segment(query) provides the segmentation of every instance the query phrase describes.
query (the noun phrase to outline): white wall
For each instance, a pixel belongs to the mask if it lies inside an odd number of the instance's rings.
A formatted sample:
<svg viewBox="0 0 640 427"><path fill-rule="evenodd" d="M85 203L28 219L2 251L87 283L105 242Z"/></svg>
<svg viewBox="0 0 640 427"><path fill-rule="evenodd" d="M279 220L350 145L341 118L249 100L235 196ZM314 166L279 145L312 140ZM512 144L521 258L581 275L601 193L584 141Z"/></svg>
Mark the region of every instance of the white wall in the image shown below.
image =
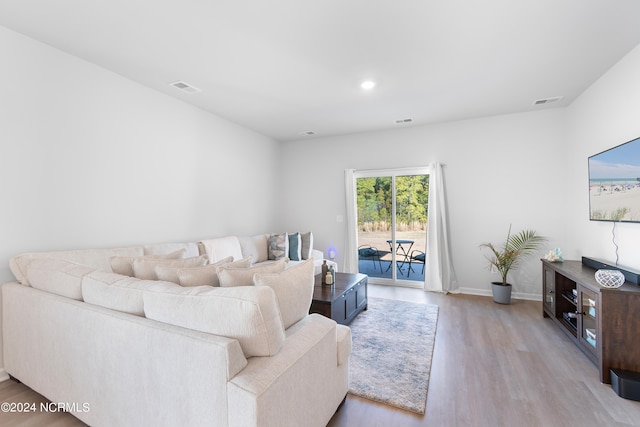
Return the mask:
<svg viewBox="0 0 640 427"><path fill-rule="evenodd" d="M569 127L571 131L568 141L568 153L566 167L568 172L567 189L567 219L568 237L574 250L570 255L576 259L585 256L600 258L615 263L616 256L612 236L613 223L589 221L588 176L587 157L640 136L640 86L638 78L640 74L640 46L638 46L613 67L574 102L569 110ZM616 241L619 246L619 265L626 266L640 271L640 223L617 223L616 228Z"/></svg>
<svg viewBox="0 0 640 427"><path fill-rule="evenodd" d="M0 27L0 144L1 148L0 179L0 283L14 279L7 266L11 257L22 252L81 248L122 246L158 242L187 241L229 234L263 232L273 224L274 200L272 194L278 177L272 165L277 164L278 143L69 55Z"/></svg>
<svg viewBox="0 0 640 427"><path fill-rule="evenodd" d="M336 221L337 217L345 215L343 170L347 168L370 169L423 166L435 161L445 164L445 183L448 199L454 266L460 286L467 293L490 294L490 282L498 277L487 270L485 259L477 245L488 241L499 243L504 240L510 223L515 229L532 228L549 238L547 249L567 244L565 234L566 217L565 211L566 111L556 109L523 114L508 115L382 132L282 143L283 175L281 188L285 195L281 204L280 226L289 229L313 229L317 248L322 249L335 245L338 249L338 262L342 265L345 236L345 225ZM515 293L524 297L535 297L540 294L541 268L538 259L532 259L514 279Z"/></svg>
<svg viewBox="0 0 640 427"><path fill-rule="evenodd" d="M156 242L185 241L236 233L264 232L272 226L274 206L272 192L278 176L273 165L277 163L278 143L182 102L147 88L94 65L0 27L0 50L2 54L0 108L0 143L2 147L0 174L2 205L0 212L0 278L2 282L13 279L8 267L9 258L21 252L92 247L106 247Z"/></svg>

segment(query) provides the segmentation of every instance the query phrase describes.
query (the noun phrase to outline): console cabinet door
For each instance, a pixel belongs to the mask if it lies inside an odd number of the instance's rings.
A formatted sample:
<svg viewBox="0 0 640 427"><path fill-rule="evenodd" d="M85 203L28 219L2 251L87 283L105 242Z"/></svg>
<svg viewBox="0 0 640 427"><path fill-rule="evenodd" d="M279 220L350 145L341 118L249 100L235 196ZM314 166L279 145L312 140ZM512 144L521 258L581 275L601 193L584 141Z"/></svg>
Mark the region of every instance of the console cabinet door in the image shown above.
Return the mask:
<svg viewBox="0 0 640 427"><path fill-rule="evenodd" d="M364 308L365 310L368 302L367 297L367 279L365 278L357 285L356 290L356 304L358 310Z"/></svg>
<svg viewBox="0 0 640 427"><path fill-rule="evenodd" d="M598 336L599 304L599 294L589 290L582 286L578 286L578 311L580 315L578 327L579 331L578 337L580 344L595 356L597 353Z"/></svg>
<svg viewBox="0 0 640 427"><path fill-rule="evenodd" d="M555 271L546 267L543 263L543 316L550 316L555 317L556 290L555 287Z"/></svg>

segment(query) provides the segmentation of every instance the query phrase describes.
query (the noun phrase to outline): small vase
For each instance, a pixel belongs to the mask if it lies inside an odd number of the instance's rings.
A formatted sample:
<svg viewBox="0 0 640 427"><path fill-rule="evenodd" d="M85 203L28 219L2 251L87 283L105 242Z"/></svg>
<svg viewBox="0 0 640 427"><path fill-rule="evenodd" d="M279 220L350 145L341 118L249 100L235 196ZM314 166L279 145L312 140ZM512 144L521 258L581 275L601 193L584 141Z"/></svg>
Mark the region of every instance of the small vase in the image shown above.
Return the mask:
<svg viewBox="0 0 640 427"><path fill-rule="evenodd" d="M510 304L511 302L512 285L508 284L506 286L499 282L492 282L492 288L493 298L494 302L501 304Z"/></svg>

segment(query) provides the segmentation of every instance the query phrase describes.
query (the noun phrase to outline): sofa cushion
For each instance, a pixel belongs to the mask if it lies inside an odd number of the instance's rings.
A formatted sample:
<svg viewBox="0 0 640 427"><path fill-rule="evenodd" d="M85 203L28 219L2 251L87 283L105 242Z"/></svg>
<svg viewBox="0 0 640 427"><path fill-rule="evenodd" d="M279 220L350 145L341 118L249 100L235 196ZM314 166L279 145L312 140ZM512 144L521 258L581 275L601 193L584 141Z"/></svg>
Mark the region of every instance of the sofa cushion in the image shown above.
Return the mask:
<svg viewBox="0 0 640 427"><path fill-rule="evenodd" d="M109 272L95 271L83 277L82 284L82 295L85 302L118 311L140 316L144 316L143 300L142 296L145 291L169 291L173 289L181 289L179 285L169 282L149 280L144 280Z"/></svg>
<svg viewBox="0 0 640 427"><path fill-rule="evenodd" d="M242 252L244 257L251 256L254 263L260 263L268 260L268 236L264 234L259 234L261 235L239 237Z"/></svg>
<svg viewBox="0 0 640 427"><path fill-rule="evenodd" d="M29 253L22 254L14 257L10 260L10 268L17 281L25 285L30 285L26 273L29 263L35 259L46 258L60 259L106 271L110 271L110 256L138 256L143 255L143 251L142 247L130 247L126 248L93 249Z"/></svg>
<svg viewBox="0 0 640 427"><path fill-rule="evenodd" d="M188 242L186 243L162 243L147 245L143 246L144 255L151 255L166 254L177 251L181 249L186 249L183 258L193 257L200 255L198 247L197 242Z"/></svg>
<svg viewBox="0 0 640 427"><path fill-rule="evenodd" d="M240 268L228 266L223 266L218 268L218 276L221 287L248 286L253 286L253 275L260 273L275 273L283 271L286 265L286 259L281 259L275 262L267 264L256 265L246 268Z"/></svg>
<svg viewBox="0 0 640 427"><path fill-rule="evenodd" d="M279 234L271 234L268 239L268 260L277 260L288 257L288 251L289 253L288 245L289 245L287 233L283 233Z"/></svg>
<svg viewBox="0 0 640 427"><path fill-rule="evenodd" d="M297 232L295 233L288 234L288 242L289 246L288 257L293 261L298 261L302 260L301 255L301 242L300 233Z"/></svg>
<svg viewBox="0 0 640 427"><path fill-rule="evenodd" d="M284 328L286 329L308 315L312 301L314 286L314 265L313 260L306 260L279 273L263 273L255 274L253 283L257 286L267 286L272 288L276 294L283 320Z"/></svg>
<svg viewBox="0 0 640 427"><path fill-rule="evenodd" d="M267 287L214 288L194 295L185 294L180 291L168 292L147 292L143 294L145 314L147 318L191 329L237 339L246 357L259 356L271 356L277 353L283 345L285 335L279 310L273 290ZM195 288L182 288L187 292Z"/></svg>
<svg viewBox="0 0 640 427"><path fill-rule="evenodd" d="M134 277L133 266L134 261L148 259L179 259L183 258L186 251L187 250L183 248L169 253L138 256L114 256L110 258L111 271L118 274Z"/></svg>
<svg viewBox="0 0 640 427"><path fill-rule="evenodd" d="M27 278L32 287L38 289L76 300L82 300L82 292L81 285L83 277L95 271L95 268L60 259L48 258L39 258L31 261L28 266L27 271Z"/></svg>
<svg viewBox="0 0 640 427"><path fill-rule="evenodd" d="M312 258L313 244L313 235L312 232L300 233L301 239L301 259L304 260Z"/></svg>
<svg viewBox="0 0 640 427"><path fill-rule="evenodd" d="M155 271L156 266L161 265L173 267L192 267L205 265L208 261L207 255L200 255L202 256L180 259L159 259L147 258L134 260L133 265L133 269L134 277L147 280L158 280Z"/></svg>
<svg viewBox="0 0 640 427"><path fill-rule="evenodd" d="M198 246L200 255L207 255L210 263L215 263L227 257L232 256L234 259L239 260L243 258L243 255L238 237L234 236L230 236L214 239L202 240L198 242Z"/></svg>

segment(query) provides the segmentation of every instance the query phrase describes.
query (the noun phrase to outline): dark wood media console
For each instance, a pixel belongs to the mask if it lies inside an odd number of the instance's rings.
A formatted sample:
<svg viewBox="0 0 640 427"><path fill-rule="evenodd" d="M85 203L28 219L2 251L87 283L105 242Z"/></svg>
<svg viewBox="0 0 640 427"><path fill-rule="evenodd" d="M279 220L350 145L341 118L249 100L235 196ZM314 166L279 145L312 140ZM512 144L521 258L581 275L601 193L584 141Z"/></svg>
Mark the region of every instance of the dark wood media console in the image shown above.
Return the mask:
<svg viewBox="0 0 640 427"><path fill-rule="evenodd" d="M367 284L368 276L363 274L336 273L336 283L332 286L322 285L321 275L315 276L315 282L313 298L310 313L318 313L330 318L341 324L347 325L362 311L367 309Z"/></svg>
<svg viewBox="0 0 640 427"><path fill-rule="evenodd" d="M640 372L640 286L627 282L617 289L604 288L595 281L595 269L585 266L579 261L565 261L561 263L551 263L543 260L543 316L551 318L561 329L597 366L603 383L611 383L610 369Z"/></svg>

